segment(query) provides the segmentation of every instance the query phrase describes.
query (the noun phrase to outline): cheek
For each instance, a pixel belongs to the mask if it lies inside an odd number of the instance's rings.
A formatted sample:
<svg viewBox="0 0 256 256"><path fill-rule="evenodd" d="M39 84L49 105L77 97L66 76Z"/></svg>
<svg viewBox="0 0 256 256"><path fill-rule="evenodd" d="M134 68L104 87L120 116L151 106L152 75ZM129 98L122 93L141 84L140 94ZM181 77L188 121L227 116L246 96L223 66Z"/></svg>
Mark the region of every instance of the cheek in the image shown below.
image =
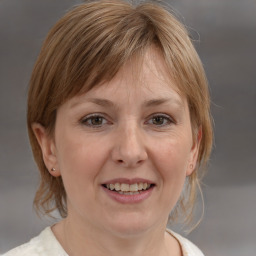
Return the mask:
<svg viewBox="0 0 256 256"><path fill-rule="evenodd" d="M190 152L189 148L188 143L180 143L183 141L181 140L172 139L168 140L166 138L165 143L159 144L156 148L155 152L156 160L155 162L159 164L163 168L160 168L160 172L161 170L166 174L164 175L170 176L173 178L185 175L188 161L190 156Z"/></svg>
<svg viewBox="0 0 256 256"><path fill-rule="evenodd" d="M175 194L179 194L182 189L186 176L186 165L184 159L186 156L179 153L179 151L170 149L172 150L166 150L165 154L166 153L164 158L160 160L161 166L160 165L159 168L160 175L162 175L162 179L164 183L164 186L170 193Z"/></svg>
<svg viewBox="0 0 256 256"><path fill-rule="evenodd" d="M84 139L81 135L76 139L72 137L65 136L61 143L59 143L58 160L60 170L62 177L67 193L73 190L83 192L80 190L87 190L97 185L97 176L100 171L102 166L105 162L106 156L105 150L103 146L99 147L96 142L92 141L88 138Z"/></svg>
<svg viewBox="0 0 256 256"><path fill-rule="evenodd" d="M186 178L187 162L189 158L189 146L185 143L180 143L180 141L175 140L171 140L167 143L163 144L156 149L155 154L155 165L161 178L162 182L162 187L164 195L163 199L170 207L169 211L173 208L181 194L184 184Z"/></svg>
<svg viewBox="0 0 256 256"><path fill-rule="evenodd" d="M104 148L97 146L97 144L92 141L87 139L82 140L80 135L80 140L74 140L74 137L69 139L70 138L65 137L65 141L62 142L60 148L59 155L58 159L62 178L67 195L68 211L72 213L72 209L76 209L77 212L83 213L87 211L89 205L91 208L97 197L98 190L96 188L99 184L98 179L101 168L104 163L105 159Z"/></svg>

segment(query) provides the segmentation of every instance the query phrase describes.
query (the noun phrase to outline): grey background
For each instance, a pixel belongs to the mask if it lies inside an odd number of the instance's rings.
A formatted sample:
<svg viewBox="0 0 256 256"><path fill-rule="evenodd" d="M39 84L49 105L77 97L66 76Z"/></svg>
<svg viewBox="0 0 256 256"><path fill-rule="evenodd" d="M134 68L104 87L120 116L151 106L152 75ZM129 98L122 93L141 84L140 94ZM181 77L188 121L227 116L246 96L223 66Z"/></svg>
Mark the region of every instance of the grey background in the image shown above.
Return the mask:
<svg viewBox="0 0 256 256"><path fill-rule="evenodd" d="M215 144L209 167L208 175L204 181L205 209L205 216L199 227L190 234L189 238L193 241L209 256L244 256L255 255L256 247L256 70L256 0L176 0L169 2L186 25L191 28L191 32L195 40L196 47L203 62L209 79L213 104L212 109L215 122ZM43 40L50 28L64 13L68 9L80 1L56 0L0 0L0 139L0 254L13 247L25 242L36 234L45 226L51 224L50 220L41 220L37 217L32 208L32 201L38 182L38 173L32 158L27 136L25 118L27 85L33 65Z"/></svg>

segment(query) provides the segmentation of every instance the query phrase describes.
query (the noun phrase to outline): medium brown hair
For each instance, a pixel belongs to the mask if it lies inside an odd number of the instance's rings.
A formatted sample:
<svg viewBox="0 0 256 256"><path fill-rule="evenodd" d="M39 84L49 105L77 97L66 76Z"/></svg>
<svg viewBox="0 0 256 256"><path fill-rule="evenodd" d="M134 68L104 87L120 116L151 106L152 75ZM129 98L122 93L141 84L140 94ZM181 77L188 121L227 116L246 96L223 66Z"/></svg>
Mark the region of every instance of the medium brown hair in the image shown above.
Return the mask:
<svg viewBox="0 0 256 256"><path fill-rule="evenodd" d="M144 2L136 5L119 0L105 0L81 4L69 11L50 31L43 45L32 74L28 96L27 121L29 135L33 153L41 174L40 184L34 200L34 205L37 210L47 214L51 213L54 209L58 209L62 217L67 216L66 201L66 194L61 177L56 178L51 175L44 164L41 150L32 129L32 123L39 123L45 127L50 136L53 136L57 109L66 101L74 96L88 91L103 82L110 81L125 63L133 57L144 55L146 49L153 45L159 50L180 92L184 95L188 102L194 139L200 126L202 130L202 136L196 170L189 177L187 195L179 201L179 208L187 212L187 216L191 215L196 196L196 191L202 172L200 166L208 160L212 145L212 129L210 111L210 102L207 82L201 62L192 44L187 31L181 23L165 8L157 4Z"/></svg>

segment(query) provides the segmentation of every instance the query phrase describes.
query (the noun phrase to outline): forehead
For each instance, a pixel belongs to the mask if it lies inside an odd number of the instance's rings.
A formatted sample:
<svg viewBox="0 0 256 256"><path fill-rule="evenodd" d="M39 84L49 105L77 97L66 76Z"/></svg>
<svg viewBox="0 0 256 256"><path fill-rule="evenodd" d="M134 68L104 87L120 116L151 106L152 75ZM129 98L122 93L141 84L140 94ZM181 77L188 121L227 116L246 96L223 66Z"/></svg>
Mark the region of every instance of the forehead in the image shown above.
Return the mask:
<svg viewBox="0 0 256 256"><path fill-rule="evenodd" d="M142 56L135 56L127 61L123 67L119 71L114 79L123 80L129 82L131 86L142 88L147 88L151 87L151 89L156 88L154 89L158 90L162 88L167 90L170 89L174 90L178 93L180 93L176 84L173 79L171 70L168 68L163 56L159 49L153 46L151 46L146 50Z"/></svg>
<svg viewBox="0 0 256 256"><path fill-rule="evenodd" d="M102 83L83 94L71 100L75 105L75 102L83 101L85 98L90 99L101 98L110 99L114 99L116 101L124 102L147 101L164 101L169 98L175 103L183 106L185 100L174 81L160 52L155 48L151 46L142 57L135 56L125 63L114 77L110 81Z"/></svg>

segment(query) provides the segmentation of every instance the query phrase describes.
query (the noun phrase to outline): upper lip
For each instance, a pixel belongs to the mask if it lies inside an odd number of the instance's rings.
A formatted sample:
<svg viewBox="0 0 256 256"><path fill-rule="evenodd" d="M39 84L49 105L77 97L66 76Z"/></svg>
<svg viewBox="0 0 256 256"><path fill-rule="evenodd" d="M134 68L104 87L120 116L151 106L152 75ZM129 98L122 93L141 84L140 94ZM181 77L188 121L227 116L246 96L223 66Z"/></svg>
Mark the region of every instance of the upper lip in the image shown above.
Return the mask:
<svg viewBox="0 0 256 256"><path fill-rule="evenodd" d="M139 178L127 179L129 178L118 178L114 179L108 180L102 183L102 185L105 184L111 184L122 183L132 185L130 184L141 183L156 184L152 181L147 179Z"/></svg>

